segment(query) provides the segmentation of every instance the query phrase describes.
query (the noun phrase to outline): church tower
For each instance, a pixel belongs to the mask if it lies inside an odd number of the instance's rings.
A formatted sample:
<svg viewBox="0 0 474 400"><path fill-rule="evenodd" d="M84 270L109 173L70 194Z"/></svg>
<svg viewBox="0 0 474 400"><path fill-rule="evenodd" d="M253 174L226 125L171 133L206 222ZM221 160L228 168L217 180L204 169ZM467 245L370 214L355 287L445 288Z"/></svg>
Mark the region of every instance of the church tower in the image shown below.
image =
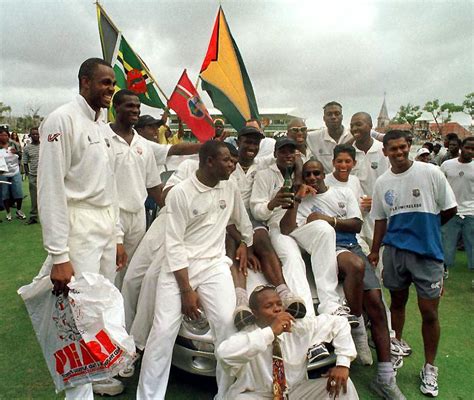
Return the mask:
<svg viewBox="0 0 474 400"><path fill-rule="evenodd" d="M379 115L377 119L377 128L384 128L389 125L390 121L388 114L386 103L385 92L384 94L384 98L382 106L380 110Z"/></svg>

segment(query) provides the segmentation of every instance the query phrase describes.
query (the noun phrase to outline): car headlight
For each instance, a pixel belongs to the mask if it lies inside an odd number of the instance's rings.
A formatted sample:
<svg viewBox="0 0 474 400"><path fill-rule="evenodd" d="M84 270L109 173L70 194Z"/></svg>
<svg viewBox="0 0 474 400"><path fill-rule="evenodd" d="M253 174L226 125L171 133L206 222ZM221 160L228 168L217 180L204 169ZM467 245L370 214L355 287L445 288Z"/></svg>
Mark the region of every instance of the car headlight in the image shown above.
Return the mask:
<svg viewBox="0 0 474 400"><path fill-rule="evenodd" d="M197 349L195 350L212 353L214 352L214 344L212 343L195 340L191 340L192 345Z"/></svg>

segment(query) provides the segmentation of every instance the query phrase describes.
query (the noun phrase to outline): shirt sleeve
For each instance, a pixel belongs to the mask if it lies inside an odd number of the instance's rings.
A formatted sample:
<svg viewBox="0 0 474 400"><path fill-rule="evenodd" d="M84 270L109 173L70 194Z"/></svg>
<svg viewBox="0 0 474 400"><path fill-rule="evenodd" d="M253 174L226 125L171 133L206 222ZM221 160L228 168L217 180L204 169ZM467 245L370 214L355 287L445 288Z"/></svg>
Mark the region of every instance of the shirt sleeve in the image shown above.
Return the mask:
<svg viewBox="0 0 474 400"><path fill-rule="evenodd" d="M147 152L146 167L146 186L147 188L151 188L156 186L160 184L161 181L159 173L155 156L151 153Z"/></svg>
<svg viewBox="0 0 474 400"><path fill-rule="evenodd" d="M250 201L250 205L251 211L256 220L267 221L272 215L272 211L268 209L268 204L271 199L270 197L272 191L270 185L271 185L271 181L265 173L265 171L258 171L256 175L252 190Z"/></svg>
<svg viewBox="0 0 474 400"><path fill-rule="evenodd" d="M216 353L218 361L219 359L223 364L225 369L233 376L237 376L238 372L242 367L268 348L272 343L274 339L274 335L271 327L266 327L262 329L258 328L250 332L241 332L233 335L219 345Z"/></svg>
<svg viewBox="0 0 474 400"><path fill-rule="evenodd" d="M26 165L28 164L30 160L29 151L29 146L27 145L24 150L23 155L22 162L25 166Z"/></svg>
<svg viewBox="0 0 474 400"><path fill-rule="evenodd" d="M234 205L232 213L230 219L230 224L235 224L242 237L242 238L247 246L248 247L253 245L253 230L252 225L240 194L240 191L234 183L230 181L229 184L233 187L234 195Z"/></svg>
<svg viewBox="0 0 474 400"><path fill-rule="evenodd" d="M190 267L184 242L184 237L188 220L188 214L187 214L189 206L186 201L185 196L180 187L173 187L170 191L167 197L166 215L165 236L166 256L168 265L171 272Z"/></svg>
<svg viewBox="0 0 474 400"><path fill-rule="evenodd" d="M457 206L455 195L446 177L442 171L435 166L432 167L433 172L435 187L434 186L436 203L442 211L450 209Z"/></svg>
<svg viewBox="0 0 474 400"><path fill-rule="evenodd" d="M71 157L72 151L71 146L73 126L68 116L55 113L49 116L44 120L39 129L41 141L38 171L38 203L45 249L51 255L53 264L61 263L69 261L68 237L69 233L69 219L64 180L71 164Z"/></svg>
<svg viewBox="0 0 474 400"><path fill-rule="evenodd" d="M360 210L359 203L354 194L350 189L345 189L347 190L344 190L346 196L347 218L348 219L353 218L357 218L361 220L362 220L362 215Z"/></svg>
<svg viewBox="0 0 474 400"><path fill-rule="evenodd" d="M165 165L169 150L171 146L172 145L165 145L157 143L150 141L148 141L148 143L151 147L153 151L157 165Z"/></svg>
<svg viewBox="0 0 474 400"><path fill-rule="evenodd" d="M374 191L372 201L372 205L370 213L371 217L375 220L383 220L388 218L388 216L385 211L383 205L383 199L381 193L380 180L377 180L374 186Z"/></svg>

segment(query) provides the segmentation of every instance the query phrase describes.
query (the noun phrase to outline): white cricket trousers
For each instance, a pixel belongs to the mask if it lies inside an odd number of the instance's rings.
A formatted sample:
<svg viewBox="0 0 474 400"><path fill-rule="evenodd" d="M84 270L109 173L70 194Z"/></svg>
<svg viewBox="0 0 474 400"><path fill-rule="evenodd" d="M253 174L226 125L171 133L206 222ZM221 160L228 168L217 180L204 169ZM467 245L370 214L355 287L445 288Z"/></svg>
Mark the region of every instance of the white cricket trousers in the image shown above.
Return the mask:
<svg viewBox="0 0 474 400"><path fill-rule="evenodd" d="M310 379L302 381L290 390L288 398L290 400L332 400L326 388L327 382L327 378L319 378L315 379ZM273 399L273 395L270 393L267 395L260 393L250 393L242 393L234 396L232 400L254 400ZM359 398L355 387L351 379L349 377L347 384L347 393L340 392L339 396L337 398L341 400L358 400ZM230 398L225 400L231 400Z"/></svg>
<svg viewBox="0 0 474 400"><path fill-rule="evenodd" d="M136 250L131 258L124 277L121 291L124 299L125 319L127 332L130 332L135 316L144 277L154 259L156 259L158 250L164 246L165 222L165 213L160 213L154 221L139 244ZM154 296L152 302L154 308ZM156 288L156 279L155 281L155 290Z"/></svg>
<svg viewBox="0 0 474 400"><path fill-rule="evenodd" d="M113 207L93 208L86 206L68 204L69 218L69 234L68 243L70 260L74 269L75 277L79 277L84 272L100 273L114 283L116 272L116 237L115 214ZM85 384L77 387L65 390L66 400L90 400L94 398L93 393L92 384ZM52 266L50 262L48 275Z"/></svg>
<svg viewBox="0 0 474 400"><path fill-rule="evenodd" d="M285 281L290 290L295 294L301 297L305 303L308 316L315 315L314 311L312 295L308 282L306 272L306 266L302 257L300 249L296 241L290 236L281 234L279 229L275 228L272 228L269 234L272 245L282 264L282 270Z"/></svg>
<svg viewBox="0 0 474 400"><path fill-rule="evenodd" d="M128 265L132 259L137 248L144 236L146 231L146 218L145 209L143 206L143 209L137 212L133 213L120 209L120 221L124 235L123 244L128 257L128 263L124 268L117 272L115 279L115 285L121 292L122 289L124 277L129 266Z"/></svg>
<svg viewBox="0 0 474 400"><path fill-rule="evenodd" d="M336 252L336 237L334 228L329 225L326 221L317 220L306 224L294 230L291 235L303 249L307 251L311 256L311 262L317 290L320 303L317 312L331 314L340 306L340 298L337 291L338 281L338 272Z"/></svg>
<svg viewBox="0 0 474 400"><path fill-rule="evenodd" d="M173 273L162 271L159 277L156 296L155 311L153 325L146 346L142 362L137 394L137 399L161 400L165 398L169 375L173 348L182 321L181 298L178 285ZM235 333L232 316L236 305L235 291L230 270L231 260L226 257L217 259L192 261L188 270L190 284L198 293L201 304L209 322L212 333L215 339L215 349L224 340ZM230 376L224 373L219 361L216 370L216 376L218 388L217 398L221 399L227 391L233 380Z"/></svg>

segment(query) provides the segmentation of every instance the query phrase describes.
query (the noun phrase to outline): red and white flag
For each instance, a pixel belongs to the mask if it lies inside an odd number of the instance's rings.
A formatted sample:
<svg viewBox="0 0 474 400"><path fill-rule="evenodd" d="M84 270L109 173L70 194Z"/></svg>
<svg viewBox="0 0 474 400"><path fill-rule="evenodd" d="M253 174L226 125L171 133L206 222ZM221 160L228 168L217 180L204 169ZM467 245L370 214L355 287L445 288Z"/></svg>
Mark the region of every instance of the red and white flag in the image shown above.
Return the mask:
<svg viewBox="0 0 474 400"><path fill-rule="evenodd" d="M200 142L204 142L213 138L215 133L213 121L209 114L196 89L189 79L185 69L168 102L168 107L174 110L179 118L188 126Z"/></svg>

